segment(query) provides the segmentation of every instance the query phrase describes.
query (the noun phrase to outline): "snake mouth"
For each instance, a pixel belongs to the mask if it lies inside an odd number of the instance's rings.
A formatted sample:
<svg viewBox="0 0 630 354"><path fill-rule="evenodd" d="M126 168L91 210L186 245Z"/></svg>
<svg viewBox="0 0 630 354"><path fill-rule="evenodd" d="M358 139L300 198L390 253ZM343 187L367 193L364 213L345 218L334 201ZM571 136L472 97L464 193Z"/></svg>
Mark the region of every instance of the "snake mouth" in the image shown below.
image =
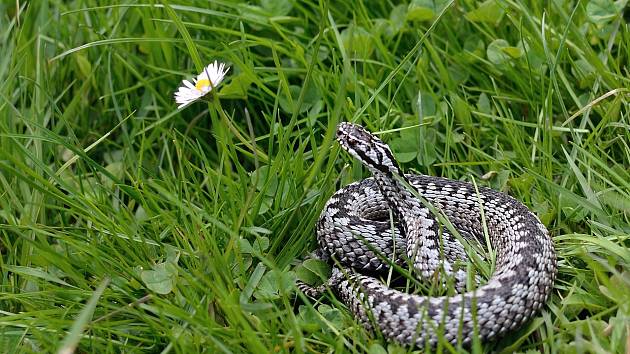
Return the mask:
<svg viewBox="0 0 630 354"><path fill-rule="evenodd" d="M352 128L352 124L347 122L342 122L337 126L336 135L336 139L344 150L349 151L353 150L351 148L352 144L350 142L352 141L350 131Z"/></svg>
<svg viewBox="0 0 630 354"><path fill-rule="evenodd" d="M341 143L342 142L347 141L349 135L349 131L352 127L351 123L346 122L342 122L338 124L336 132L336 136L337 140Z"/></svg>

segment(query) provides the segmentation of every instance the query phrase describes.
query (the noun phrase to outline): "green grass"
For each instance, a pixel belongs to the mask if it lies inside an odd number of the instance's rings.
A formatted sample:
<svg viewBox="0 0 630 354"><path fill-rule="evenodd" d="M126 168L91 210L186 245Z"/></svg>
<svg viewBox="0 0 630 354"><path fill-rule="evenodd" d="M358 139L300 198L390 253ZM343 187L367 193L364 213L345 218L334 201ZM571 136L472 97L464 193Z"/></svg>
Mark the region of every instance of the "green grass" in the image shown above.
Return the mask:
<svg viewBox="0 0 630 354"><path fill-rule="evenodd" d="M454 1L417 1L397 6L389 2L266 1L245 3L227 1L129 2L109 7L96 0L42 2L6 1L0 4L0 345L2 352L265 352L404 352L413 350L388 344L381 336L364 330L338 300L328 297L315 304L295 300L293 284L295 264L316 245L314 225L327 198L339 187L368 175L366 170L339 150L332 138L338 121L359 122L391 144L406 170L470 181L504 191L527 204L551 230L559 257L559 274L552 297L542 312L524 327L482 347L480 352L601 353L630 351L630 72L630 32L623 1ZM214 59L228 62L232 69L215 100L178 111L172 96L180 82Z"/></svg>

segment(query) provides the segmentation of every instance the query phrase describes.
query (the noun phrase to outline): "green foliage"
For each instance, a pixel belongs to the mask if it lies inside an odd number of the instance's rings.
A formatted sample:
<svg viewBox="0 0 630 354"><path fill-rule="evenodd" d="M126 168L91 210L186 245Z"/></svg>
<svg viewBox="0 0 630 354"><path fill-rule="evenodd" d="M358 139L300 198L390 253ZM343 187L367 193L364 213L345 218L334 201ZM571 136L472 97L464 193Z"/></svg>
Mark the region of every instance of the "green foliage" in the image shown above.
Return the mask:
<svg viewBox="0 0 630 354"><path fill-rule="evenodd" d="M298 261L315 247L315 223L328 197L341 186L368 175L366 171L334 145L334 127L343 119L361 123L390 143L406 170L470 181L502 190L527 204L550 229L558 250L560 271L551 300L531 322L500 340L469 349L474 352L529 352L562 353L626 351L630 312L630 117L628 63L630 54L627 1L430 1L386 2L240 1L118 2L111 6L97 0L8 2L0 4L0 344L17 352L254 352L347 352L396 353L415 351L385 342L380 335L365 330L333 296L316 302L295 295L294 279L317 283L330 272L325 264ZM179 84L213 59L223 61L232 67L214 102L199 102L179 112L172 96Z"/></svg>

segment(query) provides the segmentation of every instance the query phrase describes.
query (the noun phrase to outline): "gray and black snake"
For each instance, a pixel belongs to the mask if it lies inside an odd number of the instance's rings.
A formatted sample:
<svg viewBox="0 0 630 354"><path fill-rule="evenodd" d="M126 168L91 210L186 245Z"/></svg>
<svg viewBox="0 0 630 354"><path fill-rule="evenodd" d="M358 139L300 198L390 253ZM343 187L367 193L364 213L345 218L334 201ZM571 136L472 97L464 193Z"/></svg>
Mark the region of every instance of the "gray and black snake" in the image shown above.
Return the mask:
<svg viewBox="0 0 630 354"><path fill-rule="evenodd" d="M500 336L529 320L543 305L551 293L557 269L554 246L546 228L527 207L506 194L460 181L428 176L403 174L387 145L360 126L342 122L337 129L337 138L342 148L359 160L372 172L373 177L353 183L336 192L327 203L320 217L317 228L319 258L334 261L332 276L325 285L316 288L303 284L298 287L308 296L317 297L329 286L366 328L380 330L384 337L406 345L435 346L440 338L453 344L469 345L475 335L482 341ZM485 244L488 239L495 254L495 269L488 281L473 290L466 291L468 257L461 242L440 225L437 219L407 187L406 183L414 187L422 197L445 215L463 238ZM387 269L393 264L404 265L408 263L421 282L446 284L448 280L460 294L433 297L406 293L389 287L373 276L375 272ZM395 226L389 221L391 209Z"/></svg>

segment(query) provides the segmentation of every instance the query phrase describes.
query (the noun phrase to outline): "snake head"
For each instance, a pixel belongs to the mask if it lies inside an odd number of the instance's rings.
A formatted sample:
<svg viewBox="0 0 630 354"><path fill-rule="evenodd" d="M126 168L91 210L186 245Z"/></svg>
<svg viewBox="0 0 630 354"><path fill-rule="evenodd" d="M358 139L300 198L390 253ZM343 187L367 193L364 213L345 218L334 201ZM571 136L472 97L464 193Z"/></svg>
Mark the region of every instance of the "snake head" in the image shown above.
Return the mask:
<svg viewBox="0 0 630 354"><path fill-rule="evenodd" d="M337 138L342 148L348 152L368 167L371 171L384 173L388 175L396 174L401 176L403 175L388 145L361 126L347 122L342 122L337 127Z"/></svg>

